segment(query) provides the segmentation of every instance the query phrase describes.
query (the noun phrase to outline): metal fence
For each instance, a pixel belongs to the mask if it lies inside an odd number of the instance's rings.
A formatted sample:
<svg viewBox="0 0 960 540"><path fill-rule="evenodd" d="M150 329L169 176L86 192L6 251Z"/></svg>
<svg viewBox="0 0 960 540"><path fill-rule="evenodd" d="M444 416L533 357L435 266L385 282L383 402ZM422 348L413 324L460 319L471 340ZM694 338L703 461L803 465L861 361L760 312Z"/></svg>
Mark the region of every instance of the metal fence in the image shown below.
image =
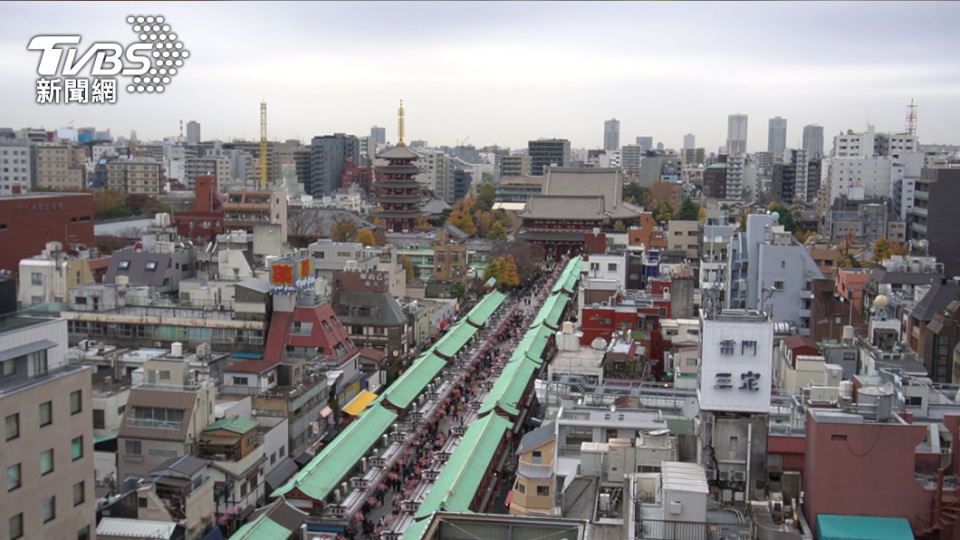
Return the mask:
<svg viewBox="0 0 960 540"><path fill-rule="evenodd" d="M653 520L642 520L637 523L636 538L647 540L750 540L752 536L752 527L748 524L735 524L692 522Z"/></svg>

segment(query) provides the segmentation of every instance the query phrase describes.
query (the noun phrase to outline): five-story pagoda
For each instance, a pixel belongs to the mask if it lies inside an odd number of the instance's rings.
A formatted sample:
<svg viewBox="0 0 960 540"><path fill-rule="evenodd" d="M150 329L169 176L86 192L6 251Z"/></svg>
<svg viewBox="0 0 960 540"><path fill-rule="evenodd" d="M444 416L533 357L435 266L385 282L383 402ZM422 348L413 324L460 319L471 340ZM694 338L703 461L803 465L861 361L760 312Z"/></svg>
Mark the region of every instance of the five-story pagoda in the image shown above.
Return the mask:
<svg viewBox="0 0 960 540"><path fill-rule="evenodd" d="M397 145L380 153L377 157L387 161L387 165L375 168L377 180L374 184L375 194L375 202L379 205L375 217L382 219L385 225L386 232L403 233L415 231L415 220L426 215L421 206L426 202L427 198L415 177L421 171L413 163L419 156L408 148L403 141L404 131L404 111L401 100L398 124L398 139Z"/></svg>

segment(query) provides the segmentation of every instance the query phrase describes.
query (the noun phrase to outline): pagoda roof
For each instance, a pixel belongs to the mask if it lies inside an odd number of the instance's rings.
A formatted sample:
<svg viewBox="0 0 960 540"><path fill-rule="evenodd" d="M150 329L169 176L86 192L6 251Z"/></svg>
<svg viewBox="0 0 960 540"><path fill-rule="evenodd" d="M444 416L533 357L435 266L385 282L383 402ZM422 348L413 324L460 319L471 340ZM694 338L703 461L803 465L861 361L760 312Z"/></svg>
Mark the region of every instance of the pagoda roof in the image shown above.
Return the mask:
<svg viewBox="0 0 960 540"><path fill-rule="evenodd" d="M422 188L423 186L418 182L412 179L406 180L407 179L385 180L377 180L373 185L374 188L408 189L411 188Z"/></svg>
<svg viewBox="0 0 960 540"><path fill-rule="evenodd" d="M425 216L428 214L419 209L415 208L408 211L389 210L383 210L372 215L376 218L403 219L416 219L416 218Z"/></svg>
<svg viewBox="0 0 960 540"><path fill-rule="evenodd" d="M425 202L429 200L428 196L421 194L412 194L410 195L394 195L374 196L374 200L377 202L394 203L406 203Z"/></svg>
<svg viewBox="0 0 960 540"><path fill-rule="evenodd" d="M376 167L376 172L384 174L403 174L416 175L421 172L420 168L413 165L398 164L396 165L391 164L383 166Z"/></svg>
<svg viewBox="0 0 960 540"><path fill-rule="evenodd" d="M390 160L390 159L403 160L415 160L421 158L408 147L404 145L396 145L380 153L377 157Z"/></svg>

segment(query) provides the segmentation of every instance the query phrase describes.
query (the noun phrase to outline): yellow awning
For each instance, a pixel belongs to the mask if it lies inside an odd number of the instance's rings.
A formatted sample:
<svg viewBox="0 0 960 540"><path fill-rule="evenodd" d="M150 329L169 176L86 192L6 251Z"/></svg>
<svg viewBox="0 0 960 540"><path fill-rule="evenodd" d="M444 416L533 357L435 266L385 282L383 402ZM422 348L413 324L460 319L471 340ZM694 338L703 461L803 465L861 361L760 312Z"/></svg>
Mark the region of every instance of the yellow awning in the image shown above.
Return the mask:
<svg viewBox="0 0 960 540"><path fill-rule="evenodd" d="M364 390L357 396L344 408L343 412L352 416L357 416L365 410L368 404L375 400L378 396L371 392Z"/></svg>

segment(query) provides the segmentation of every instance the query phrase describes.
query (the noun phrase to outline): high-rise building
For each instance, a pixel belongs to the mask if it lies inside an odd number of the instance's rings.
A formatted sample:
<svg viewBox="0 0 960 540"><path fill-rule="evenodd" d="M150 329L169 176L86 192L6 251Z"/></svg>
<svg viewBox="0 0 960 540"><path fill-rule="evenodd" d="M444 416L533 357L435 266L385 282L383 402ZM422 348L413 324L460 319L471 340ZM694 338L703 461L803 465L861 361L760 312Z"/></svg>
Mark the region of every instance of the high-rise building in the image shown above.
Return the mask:
<svg viewBox="0 0 960 540"><path fill-rule="evenodd" d="M201 127L199 122L193 121L189 121L186 126L186 139L188 143L197 143L201 142Z"/></svg>
<svg viewBox="0 0 960 540"><path fill-rule="evenodd" d="M316 198L331 194L340 187L345 168L345 164L348 157L352 157L355 163L360 161L360 149L359 140L354 136L338 133L334 135L315 137L311 140L311 177L309 186L304 186L305 192Z"/></svg>
<svg viewBox="0 0 960 540"><path fill-rule="evenodd" d="M743 114L734 114L728 116L727 153L732 156L745 154L747 151L748 116Z"/></svg>
<svg viewBox="0 0 960 540"><path fill-rule="evenodd" d="M807 150L809 158L815 159L824 157L823 151L824 145L823 127L818 125L808 125L803 128L802 143L802 149Z"/></svg>
<svg viewBox="0 0 960 540"><path fill-rule="evenodd" d="M384 127L372 126L370 133L371 138L379 145L386 145L386 131Z"/></svg>
<svg viewBox="0 0 960 540"><path fill-rule="evenodd" d="M8 319L0 332L0 350L7 352L2 362L4 377L0 378L0 413L5 419L5 445L0 457L0 466L7 471L8 484L0 515L5 538L15 539L50 538L92 538L96 527L96 507L92 401L91 397L92 379L90 369L79 363L71 363L66 357L68 341L66 320L15 316Z"/></svg>
<svg viewBox="0 0 960 540"><path fill-rule="evenodd" d="M772 195L775 202L787 204L807 202L808 188L808 177L809 167L806 150L793 149L784 153L782 161L775 162L772 166Z"/></svg>
<svg viewBox="0 0 960 540"><path fill-rule="evenodd" d="M107 188L124 192L130 194L145 194L155 196L159 195L166 180L161 161L143 158L113 160L106 164L106 174Z"/></svg>
<svg viewBox="0 0 960 540"><path fill-rule="evenodd" d="M646 150L642 145L625 145L621 150L621 166L626 176L639 176L641 168L641 163Z"/></svg>
<svg viewBox="0 0 960 540"><path fill-rule="evenodd" d="M226 189L229 185L234 177L232 170L231 161L230 157L223 155L209 155L201 158L188 158L185 160L184 175L185 179L184 184L192 189L195 187L195 180L197 176L212 176L216 177L217 185L220 189ZM234 150L230 152L242 153L240 151Z"/></svg>
<svg viewBox="0 0 960 540"><path fill-rule="evenodd" d="M0 179L0 196L12 194L14 186L19 186L21 194L31 190L33 174L33 162L34 148L26 141L10 138L0 140Z"/></svg>
<svg viewBox="0 0 960 540"><path fill-rule="evenodd" d="M688 134L684 135L683 142L683 149L692 149L696 147L696 139L694 134Z"/></svg>
<svg viewBox="0 0 960 540"><path fill-rule="evenodd" d="M552 165L561 166L566 166L570 161L570 144L569 140L563 139L543 139L528 142L528 155L530 159L531 176L540 176L544 175L544 168Z"/></svg>
<svg viewBox="0 0 960 540"><path fill-rule="evenodd" d="M960 276L960 245L955 236L960 227L960 213L956 209L957 201L960 201L960 169L952 168L924 168L915 185L913 212L908 233L910 239L927 241L930 256L936 257L937 261L944 264L945 276Z"/></svg>
<svg viewBox="0 0 960 540"><path fill-rule="evenodd" d="M697 164L705 164L706 158L705 148L690 148L685 148L682 153L683 161L684 165Z"/></svg>
<svg viewBox="0 0 960 540"><path fill-rule="evenodd" d="M604 122L604 144L603 149L609 151L618 150L620 146L619 142L620 138L620 122L616 119L612 119Z"/></svg>
<svg viewBox="0 0 960 540"><path fill-rule="evenodd" d="M653 150L653 137L637 137L637 144L649 150Z"/></svg>
<svg viewBox="0 0 960 540"><path fill-rule="evenodd" d="M787 130L787 120L778 116L769 120L768 131L768 151L775 156L781 156L786 148Z"/></svg>

